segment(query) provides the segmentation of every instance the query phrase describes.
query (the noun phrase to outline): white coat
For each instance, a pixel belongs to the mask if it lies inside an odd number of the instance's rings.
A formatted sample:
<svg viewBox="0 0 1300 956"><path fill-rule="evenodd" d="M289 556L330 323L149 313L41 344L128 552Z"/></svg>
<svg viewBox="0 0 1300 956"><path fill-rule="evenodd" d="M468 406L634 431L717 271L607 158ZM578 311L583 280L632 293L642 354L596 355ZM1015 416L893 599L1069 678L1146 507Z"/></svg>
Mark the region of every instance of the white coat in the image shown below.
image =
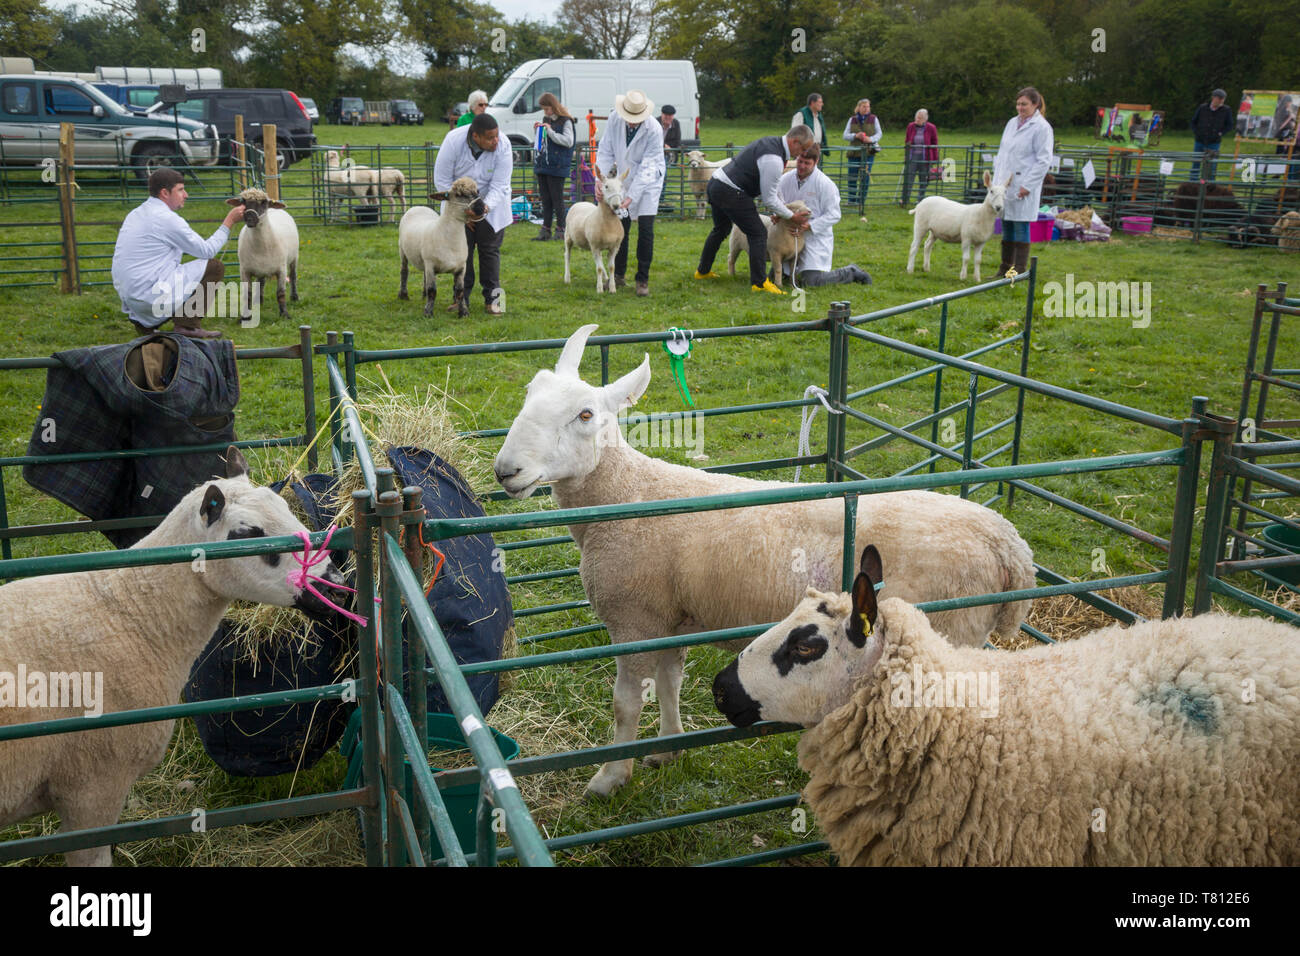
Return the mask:
<svg viewBox="0 0 1300 956"><path fill-rule="evenodd" d="M504 133L499 135L497 149L493 152L485 150L475 159L468 145L469 124L452 130L447 134L437 152L434 170L434 182L437 191L447 192L457 178L466 176L476 181L480 197L488 208L486 220L493 230L500 231L513 222L511 207L511 180L513 160L510 144Z"/></svg>
<svg viewBox="0 0 1300 956"><path fill-rule="evenodd" d="M229 230L223 223L206 241L199 236L184 219L157 197L150 197L125 217L115 245L111 271L114 286L121 300L122 310L132 319L150 327L157 326L161 320L175 314L201 282L208 260L217 256L229 238ZM194 256L194 260L181 264L182 254Z"/></svg>
<svg viewBox="0 0 1300 956"><path fill-rule="evenodd" d="M802 234L803 247L798 258L797 271L828 271L832 269L833 247L834 243L833 228L841 219L839 191L834 182L815 166L813 171L801 184L795 170L784 173L779 181L778 194L784 203L802 200L811 211L810 230Z"/></svg>
<svg viewBox="0 0 1300 956"><path fill-rule="evenodd" d="M656 215L666 175L666 166L663 150L663 126L652 117L641 123L630 144L626 140L627 122L616 112L611 111L597 151L597 164L606 176L615 168L620 176L627 172L624 188L625 198L631 199L627 211L631 218Z"/></svg>
<svg viewBox="0 0 1300 956"><path fill-rule="evenodd" d="M1053 134L1052 128L1039 112L1035 112L1023 125L1019 125L1019 116L1014 117L1006 124L993 169L993 181L1000 184L1013 177L1006 190L1004 208L1002 217L1004 221L1036 221L1041 199L1041 187L1052 162ZM1020 188L1027 188L1030 194L1022 198L1017 198Z"/></svg>

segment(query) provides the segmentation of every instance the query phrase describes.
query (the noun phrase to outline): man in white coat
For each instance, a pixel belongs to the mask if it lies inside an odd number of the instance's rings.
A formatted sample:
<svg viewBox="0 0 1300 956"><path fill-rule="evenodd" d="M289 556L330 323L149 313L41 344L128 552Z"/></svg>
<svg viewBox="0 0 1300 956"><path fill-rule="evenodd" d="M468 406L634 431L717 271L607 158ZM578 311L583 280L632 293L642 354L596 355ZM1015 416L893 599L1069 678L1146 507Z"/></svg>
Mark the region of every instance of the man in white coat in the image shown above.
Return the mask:
<svg viewBox="0 0 1300 956"><path fill-rule="evenodd" d="M648 296L649 269L653 258L655 217L666 174L663 146L663 127L654 115L654 105L641 90L631 90L625 95L616 95L614 112L610 115L597 151L597 164L606 175L626 175L623 226L624 236L614 262L616 288L625 286L631 219L636 218L638 228L636 290L638 296ZM597 202L602 198L603 191L598 178L596 184Z"/></svg>
<svg viewBox="0 0 1300 956"><path fill-rule="evenodd" d="M504 312L504 297L500 282L500 251L505 229L512 221L510 192L513 158L508 140L500 135L498 123L490 114L481 113L470 123L449 132L438 150L434 168L434 183L437 191L447 192L457 178L467 176L475 181L487 210L485 217L473 224L466 223L466 234L469 248L464 283L465 302L475 282L474 255L477 247L486 313L497 316ZM455 311L458 306L454 301L447 311Z"/></svg>
<svg viewBox="0 0 1300 956"><path fill-rule="evenodd" d="M183 175L171 167L162 167L151 173L148 181L149 199L126 215L115 245L111 274L122 308L140 335L152 333L172 318L175 332L195 338L217 338L222 334L217 330L203 330L201 326L209 302L215 297L213 286L223 278L225 266L218 257L234 223L243 220L243 206L230 208L221 226L206 240L199 236L177 212L188 198ZM181 263L183 253L195 257L191 262Z"/></svg>
<svg viewBox="0 0 1300 956"><path fill-rule="evenodd" d="M783 174L778 185L778 196L786 205L797 200L805 202L811 213L811 219L799 226L790 226L792 232L797 230L802 245L794 268L798 286L819 286L829 284L854 282L870 284L871 276L854 263L832 270L834 242L833 227L841 218L839 190L834 183L818 166L821 148L814 142L796 159L796 168Z"/></svg>
<svg viewBox="0 0 1300 956"><path fill-rule="evenodd" d="M999 277L1013 267L1021 274L1028 270L1030 243L1029 225L1036 221L1041 198L1041 187L1052 162L1053 130L1044 117L1045 104L1040 93L1031 86L1019 91L1015 104L1017 113L1006 125L994 164L992 181L1007 184L1002 218L1003 224Z"/></svg>

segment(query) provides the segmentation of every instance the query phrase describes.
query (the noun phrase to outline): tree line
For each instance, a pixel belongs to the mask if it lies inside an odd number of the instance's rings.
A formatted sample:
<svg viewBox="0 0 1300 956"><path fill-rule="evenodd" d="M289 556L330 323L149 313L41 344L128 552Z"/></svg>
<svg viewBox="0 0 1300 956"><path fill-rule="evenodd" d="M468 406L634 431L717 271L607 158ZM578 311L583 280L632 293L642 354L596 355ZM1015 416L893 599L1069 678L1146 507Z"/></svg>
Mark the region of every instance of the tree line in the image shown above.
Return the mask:
<svg viewBox="0 0 1300 956"><path fill-rule="evenodd" d="M1226 89L1233 105L1242 89L1300 89L1300 58L1295 57L1296 0L923 0L566 0L553 20L506 20L494 7L474 0L108 0L108 10L52 9L42 0L0 0L0 56L32 56L43 69L89 71L99 64L221 68L227 85L286 87L324 103L334 96L412 97L435 117L477 87L491 92L519 63L540 57L692 59L696 67L704 117L787 118L814 90L825 95L829 120L845 119L864 95L884 121L897 129L921 106L943 127L995 127L1011 115L1015 90L1030 84L1042 90L1054 123L1089 124L1096 105L1138 101L1166 111L1172 128L1185 127L1193 110L1217 85ZM390 63L396 42L420 52L423 75L404 76Z"/></svg>

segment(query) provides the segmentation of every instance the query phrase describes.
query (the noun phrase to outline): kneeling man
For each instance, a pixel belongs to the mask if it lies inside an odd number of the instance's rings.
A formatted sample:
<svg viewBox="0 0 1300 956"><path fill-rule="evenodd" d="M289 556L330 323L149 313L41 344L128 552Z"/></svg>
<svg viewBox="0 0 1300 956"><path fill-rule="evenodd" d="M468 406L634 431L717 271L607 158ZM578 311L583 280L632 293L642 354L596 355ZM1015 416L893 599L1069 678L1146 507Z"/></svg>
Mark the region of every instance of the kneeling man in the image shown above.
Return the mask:
<svg viewBox="0 0 1300 956"><path fill-rule="evenodd" d="M802 286L819 286L829 284L855 282L870 284L871 277L854 263L832 270L833 244L833 227L841 219L839 191L833 182L817 165L820 154L820 147L814 142L796 159L796 168L783 174L778 185L778 195L783 203L802 200L811 212L811 219L798 226L791 226L793 232L797 229L803 243L797 262L797 285Z"/></svg>

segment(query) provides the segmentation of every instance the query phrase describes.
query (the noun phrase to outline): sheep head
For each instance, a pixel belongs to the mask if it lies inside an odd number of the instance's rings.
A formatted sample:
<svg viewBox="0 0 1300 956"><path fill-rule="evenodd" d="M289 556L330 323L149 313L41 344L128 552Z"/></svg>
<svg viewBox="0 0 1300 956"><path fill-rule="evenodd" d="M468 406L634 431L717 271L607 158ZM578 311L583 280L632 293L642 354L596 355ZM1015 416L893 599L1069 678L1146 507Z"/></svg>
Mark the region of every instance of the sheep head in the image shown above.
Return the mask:
<svg viewBox="0 0 1300 956"><path fill-rule="evenodd" d="M626 170L620 175L616 174L606 175L602 174L598 166L595 166L595 173L601 179L602 191L602 203L617 215L625 197L624 186L628 171Z"/></svg>
<svg viewBox="0 0 1300 956"><path fill-rule="evenodd" d="M1300 231L1300 212L1294 211L1288 211L1278 218L1271 228L1271 234L1279 236L1288 235L1292 235Z"/></svg>
<svg viewBox="0 0 1300 956"><path fill-rule="evenodd" d="M307 530L292 513L284 499L270 489L250 483L247 462L237 448L231 445L226 454L226 479L215 479L191 490L172 512L180 518L179 540L196 543L291 535ZM289 581L289 574L298 567L286 553L237 558L207 559L194 563L204 585L215 594L228 600L241 600L302 609L313 617L326 618L333 612L313 594ZM343 578L331 560L315 566L311 573L334 584L342 584Z"/></svg>
<svg viewBox="0 0 1300 956"><path fill-rule="evenodd" d="M995 217L1000 216L1004 207L1006 191L1014 179L1014 175L1008 177L1006 183L998 184L993 183L991 174L986 170L983 176L983 183L987 190L983 204L991 207Z"/></svg>
<svg viewBox="0 0 1300 956"><path fill-rule="evenodd" d="M736 726L746 727L761 719L799 723L811 727L849 701L860 675L870 672L882 654L884 632L892 617L898 625L917 626L916 617L928 627L921 612L897 599L883 600L878 610L875 589L883 574L878 550L869 544L862 554L861 570L850 594L831 594L809 587L804 598L786 618L758 637L714 678L713 691L716 707Z"/></svg>
<svg viewBox="0 0 1300 956"><path fill-rule="evenodd" d="M255 228L265 216L268 209L285 209L285 204L277 200L272 201L264 191L255 187L250 187L242 191L239 196L226 200L227 204L233 207L244 206L243 221L246 227Z"/></svg>
<svg viewBox="0 0 1300 956"><path fill-rule="evenodd" d="M690 168L695 169L714 166L715 164L707 160L706 156L700 150L691 150L686 155L688 162L687 164Z"/></svg>
<svg viewBox="0 0 1300 956"><path fill-rule="evenodd" d="M539 370L528 386L523 407L515 419L494 462L495 477L512 498L527 498L540 484L582 480L596 468L605 447L623 441L616 422L619 410L636 402L644 393L651 379L648 353L637 368L603 388L590 385L579 378L579 364L587 339L599 326L591 324L580 327L566 342L554 370Z"/></svg>
<svg viewBox="0 0 1300 956"><path fill-rule="evenodd" d="M471 177L461 177L454 181L450 189L444 192L429 193L430 201L441 202L445 201L465 211L465 217L469 223L479 222L486 214L487 207L479 195L477 183Z"/></svg>

